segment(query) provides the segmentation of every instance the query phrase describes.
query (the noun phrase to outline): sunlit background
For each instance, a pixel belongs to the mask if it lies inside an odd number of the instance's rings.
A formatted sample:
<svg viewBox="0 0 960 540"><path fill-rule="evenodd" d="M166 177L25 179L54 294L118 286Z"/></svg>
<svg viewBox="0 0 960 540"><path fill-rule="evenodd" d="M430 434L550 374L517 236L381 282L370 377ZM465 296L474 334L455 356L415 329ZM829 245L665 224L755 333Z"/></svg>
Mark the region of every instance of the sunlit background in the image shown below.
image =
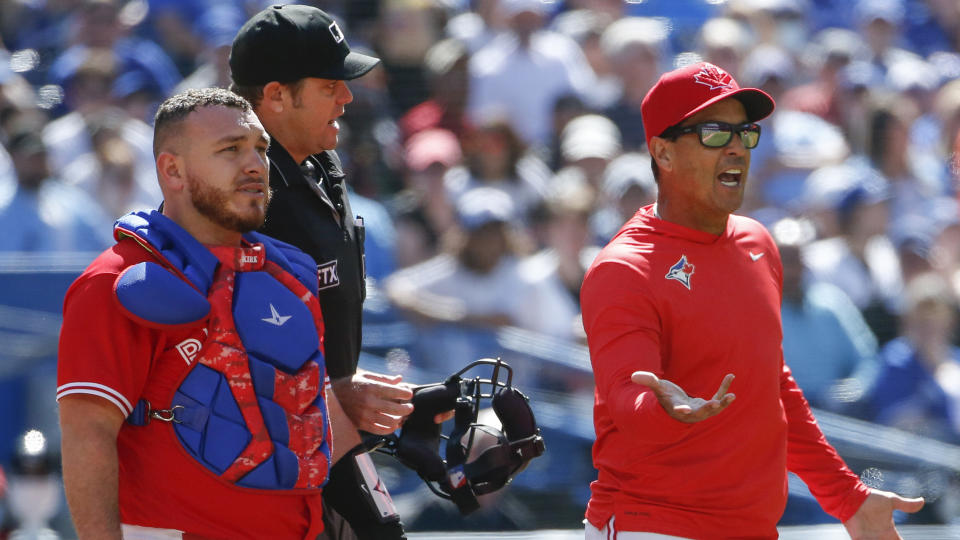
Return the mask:
<svg viewBox="0 0 960 540"><path fill-rule="evenodd" d="M780 245L784 264L784 353L829 439L868 485L928 499L923 512L896 517L906 538L960 538L960 400L958 309L960 243L955 156L960 118L960 0L334 0L309 2L337 16L352 48L381 57L382 65L349 85L355 97L342 121L339 151L348 176L354 211L366 220L367 289L362 367L422 383L438 382L476 358L500 357L515 368L515 384L530 397L547 449L505 489L484 498L481 510L464 517L389 456L374 457L413 538L467 537L582 539L582 518L594 472L591 462L593 382L579 314L578 288L589 262L628 217L656 197L640 114L641 99L662 71L705 59L774 96L778 105L754 151L743 212L766 224ZM112 244L112 221L126 212L160 205L151 149L152 115L159 101L184 88L229 85L228 48L241 23L271 2L256 0L0 0L0 467L0 538L71 538L73 534L60 485L55 393L57 343L64 291L98 252ZM841 526L821 511L801 481L791 475L783 538L844 538Z"/></svg>

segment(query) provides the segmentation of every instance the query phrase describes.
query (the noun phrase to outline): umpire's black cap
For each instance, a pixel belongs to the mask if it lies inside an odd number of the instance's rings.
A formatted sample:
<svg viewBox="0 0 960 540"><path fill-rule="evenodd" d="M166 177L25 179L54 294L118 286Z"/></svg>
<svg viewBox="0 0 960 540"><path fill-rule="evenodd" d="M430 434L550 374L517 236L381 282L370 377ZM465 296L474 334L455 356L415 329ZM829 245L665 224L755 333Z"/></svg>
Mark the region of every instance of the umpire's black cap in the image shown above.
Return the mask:
<svg viewBox="0 0 960 540"><path fill-rule="evenodd" d="M345 37L338 24L324 11L311 6L289 4L271 6L257 13L241 27L233 41L229 62L234 83L244 86L262 85L274 81L289 83L307 77L341 80L350 80L364 75L378 63L380 59L350 51Z"/></svg>

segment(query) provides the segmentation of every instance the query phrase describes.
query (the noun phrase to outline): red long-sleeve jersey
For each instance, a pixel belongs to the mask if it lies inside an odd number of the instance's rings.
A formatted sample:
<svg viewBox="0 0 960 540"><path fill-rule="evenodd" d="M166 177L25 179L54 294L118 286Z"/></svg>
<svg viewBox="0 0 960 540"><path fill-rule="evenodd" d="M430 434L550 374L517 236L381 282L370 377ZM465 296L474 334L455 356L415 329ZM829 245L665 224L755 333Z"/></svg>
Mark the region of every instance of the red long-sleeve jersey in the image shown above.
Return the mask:
<svg viewBox="0 0 960 540"><path fill-rule="evenodd" d="M850 519L869 492L826 441L782 358L780 306L782 269L777 248L764 227L749 218L730 215L725 232L718 237L657 219L651 206L642 208L601 252L586 275L581 292L583 316L596 382L594 416L597 439L592 454L598 472L585 517L599 529L614 515L618 530L636 530L701 539L777 538L776 524L787 502L787 469L799 474L827 512L841 520ZM737 376L731 388L737 399L719 415L690 425L670 418L648 388L630 382L631 372L644 369L677 384L692 396L711 398L728 372Z"/></svg>

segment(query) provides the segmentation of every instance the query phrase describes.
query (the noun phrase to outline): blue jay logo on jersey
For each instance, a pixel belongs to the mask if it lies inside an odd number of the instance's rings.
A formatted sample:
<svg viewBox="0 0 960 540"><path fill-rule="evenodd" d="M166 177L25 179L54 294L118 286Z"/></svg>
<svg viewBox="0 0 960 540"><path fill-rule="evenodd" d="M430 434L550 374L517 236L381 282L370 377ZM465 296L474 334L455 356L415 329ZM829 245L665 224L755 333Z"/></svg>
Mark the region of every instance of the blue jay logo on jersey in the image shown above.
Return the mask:
<svg viewBox="0 0 960 540"><path fill-rule="evenodd" d="M671 267L665 277L667 279L678 281L685 286L688 290L691 289L690 281L694 271L694 265L688 262L686 256L682 255L680 259Z"/></svg>

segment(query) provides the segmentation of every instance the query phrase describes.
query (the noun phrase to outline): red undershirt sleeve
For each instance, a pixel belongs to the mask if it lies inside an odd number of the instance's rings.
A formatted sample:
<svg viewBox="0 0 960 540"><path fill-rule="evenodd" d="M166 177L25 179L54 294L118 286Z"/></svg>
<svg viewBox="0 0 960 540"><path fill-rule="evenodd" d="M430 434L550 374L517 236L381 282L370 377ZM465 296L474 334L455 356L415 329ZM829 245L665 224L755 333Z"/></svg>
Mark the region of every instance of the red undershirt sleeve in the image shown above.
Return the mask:
<svg viewBox="0 0 960 540"><path fill-rule="evenodd" d="M651 390L630 380L631 374L638 370L650 371L660 377L664 374L660 351L660 318L651 297L641 285L643 280L639 270L622 261L605 261L592 268L581 289L581 301L584 327L587 334L599 405L606 407L619 431L643 434L644 440L655 444L673 441L691 428L692 424L687 424L671 418L662 407Z"/></svg>
<svg viewBox="0 0 960 540"><path fill-rule="evenodd" d="M814 417L807 402L787 366L781 360L782 368L780 384L781 388L781 398L788 421L787 465L789 470L795 473L805 482L824 510L841 521L847 521L859 508L870 491L845 464L832 446L828 443Z"/></svg>

